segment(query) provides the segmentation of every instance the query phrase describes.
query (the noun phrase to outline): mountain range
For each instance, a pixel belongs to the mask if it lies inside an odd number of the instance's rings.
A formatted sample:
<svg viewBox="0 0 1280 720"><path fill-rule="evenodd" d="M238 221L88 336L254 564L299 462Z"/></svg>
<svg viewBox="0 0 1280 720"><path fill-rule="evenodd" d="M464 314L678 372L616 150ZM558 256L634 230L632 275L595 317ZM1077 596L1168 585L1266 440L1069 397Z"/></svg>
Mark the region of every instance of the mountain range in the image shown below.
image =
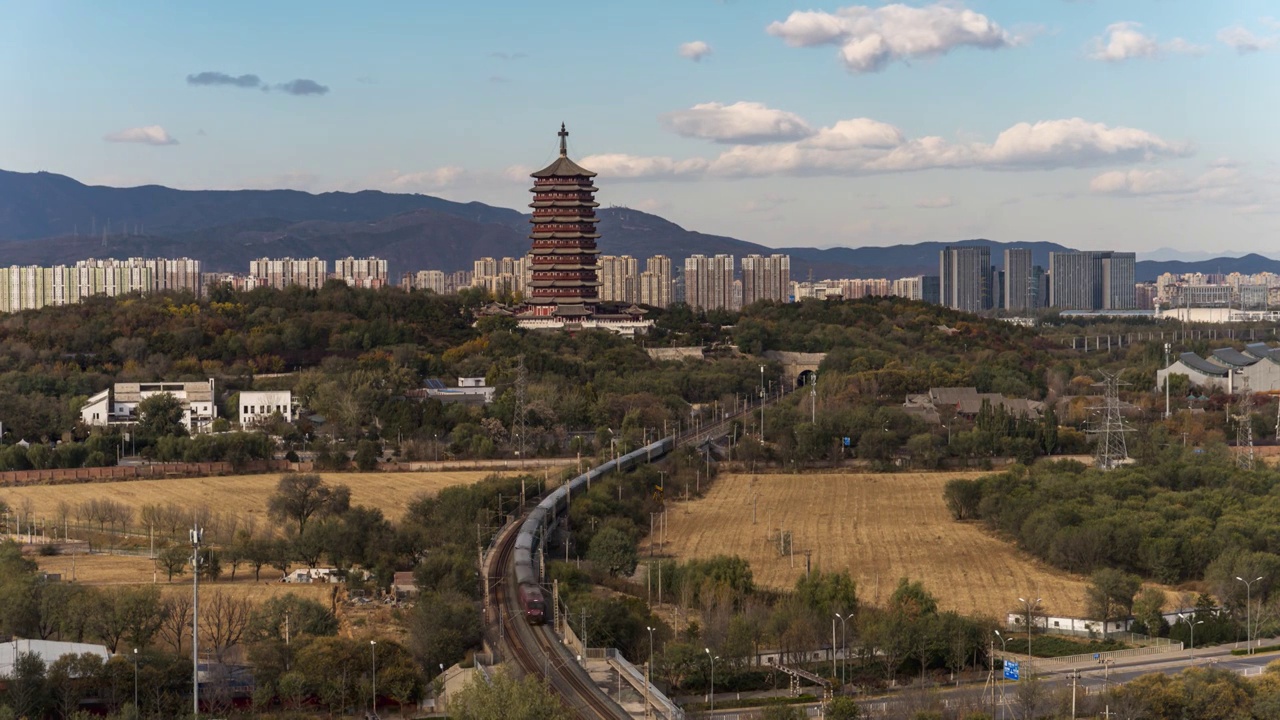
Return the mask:
<svg viewBox="0 0 1280 720"><path fill-rule="evenodd" d="M527 214L478 202L460 203L425 195L384 193L379 191L311 193L291 190L185 191L153 185L129 188L89 186L68 177L47 172L21 173L0 170L0 244L5 264L61 264L86 258L189 257L201 260L207 270L245 272L250 260L262 257L380 257L387 260L392 278L420 269L467 270L478 257L522 256L529 248ZM1071 248L1048 242L1001 243L983 239L858 248L773 248L734 238L687 230L659 216L624 207L600 208L601 252L642 258L663 253L677 261L692 254L790 254L792 278L899 277L937 273L939 250L946 246L990 245L993 263L1001 265L1005 247L1031 248L1034 262L1047 267L1049 253ZM1216 258L1193 261L1138 261L1138 281L1153 280L1162 272L1280 272L1280 262L1254 254L1238 258Z"/></svg>

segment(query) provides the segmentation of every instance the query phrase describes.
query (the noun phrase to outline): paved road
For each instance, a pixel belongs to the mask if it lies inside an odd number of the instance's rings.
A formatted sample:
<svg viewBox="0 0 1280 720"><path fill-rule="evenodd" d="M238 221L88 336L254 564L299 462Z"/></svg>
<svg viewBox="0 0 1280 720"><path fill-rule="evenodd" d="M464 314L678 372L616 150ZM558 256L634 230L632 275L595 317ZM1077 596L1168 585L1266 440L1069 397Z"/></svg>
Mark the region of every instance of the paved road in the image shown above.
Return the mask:
<svg viewBox="0 0 1280 720"><path fill-rule="evenodd" d="M1105 692L1108 686L1131 681L1143 675L1158 673L1173 675L1190 667L1212 667L1228 669L1249 676L1260 674L1271 661L1280 660L1280 652L1264 653L1247 656L1235 656L1230 653L1236 645L1225 645L1117 660L1106 666L1090 664L1048 672L1040 676L1044 683L1054 689L1071 685L1070 673L1079 671L1078 686L1082 693L1093 694ZM991 699L990 690L979 684L948 688L932 686L946 705L983 705ZM912 688L904 687L899 692L858 701L870 715L894 713L913 707ZM717 710L713 716L719 720L745 720L758 717L761 711L754 709ZM1015 702L1016 682L1010 681L1003 686L1007 703ZM719 701L732 701L736 695L732 693L717 694ZM808 716L817 716L817 704L805 705ZM1266 646L1276 644L1274 640L1259 640L1259 645ZM997 685L997 702L1001 688Z"/></svg>

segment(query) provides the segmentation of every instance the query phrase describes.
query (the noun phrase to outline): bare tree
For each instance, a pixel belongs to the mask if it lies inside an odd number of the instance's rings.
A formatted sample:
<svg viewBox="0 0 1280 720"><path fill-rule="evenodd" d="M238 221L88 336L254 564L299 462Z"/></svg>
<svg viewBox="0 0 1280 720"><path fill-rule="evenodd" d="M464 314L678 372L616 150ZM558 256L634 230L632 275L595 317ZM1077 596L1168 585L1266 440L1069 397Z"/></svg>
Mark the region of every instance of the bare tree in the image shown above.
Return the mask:
<svg viewBox="0 0 1280 720"><path fill-rule="evenodd" d="M211 648L220 663L224 661L225 654L240 643L247 628L251 610L251 604L247 597L234 595L229 592L215 592L202 606L200 617L202 635L207 646Z"/></svg>
<svg viewBox="0 0 1280 720"><path fill-rule="evenodd" d="M181 654L183 650L184 644L190 633L192 602L192 597L184 592L169 596L165 601L162 608L163 612L159 635L162 640L173 648L174 653Z"/></svg>

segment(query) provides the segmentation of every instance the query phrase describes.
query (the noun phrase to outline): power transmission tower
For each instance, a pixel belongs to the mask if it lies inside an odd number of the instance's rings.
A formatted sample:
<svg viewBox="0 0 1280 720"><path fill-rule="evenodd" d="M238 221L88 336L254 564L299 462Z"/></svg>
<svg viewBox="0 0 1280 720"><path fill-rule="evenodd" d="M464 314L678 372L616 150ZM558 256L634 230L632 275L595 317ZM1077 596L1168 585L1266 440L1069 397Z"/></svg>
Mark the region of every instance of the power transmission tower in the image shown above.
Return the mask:
<svg viewBox="0 0 1280 720"><path fill-rule="evenodd" d="M1246 407L1246 412L1236 416L1237 424L1237 464L1241 469L1253 470L1255 466L1255 456L1254 452L1251 420Z"/></svg>
<svg viewBox="0 0 1280 720"><path fill-rule="evenodd" d="M515 387L516 396L513 417L513 430L517 438L517 450L521 462L525 457L527 426L526 428L527 410L526 394L527 390L527 374L524 363L524 357L520 354L516 370Z"/></svg>
<svg viewBox="0 0 1280 720"><path fill-rule="evenodd" d="M1103 385L1105 389L1103 405L1094 408L1097 418L1089 432L1097 437L1096 450L1096 466L1103 470L1109 470L1129 462L1125 434L1133 430L1122 417L1119 395L1119 376L1103 372Z"/></svg>

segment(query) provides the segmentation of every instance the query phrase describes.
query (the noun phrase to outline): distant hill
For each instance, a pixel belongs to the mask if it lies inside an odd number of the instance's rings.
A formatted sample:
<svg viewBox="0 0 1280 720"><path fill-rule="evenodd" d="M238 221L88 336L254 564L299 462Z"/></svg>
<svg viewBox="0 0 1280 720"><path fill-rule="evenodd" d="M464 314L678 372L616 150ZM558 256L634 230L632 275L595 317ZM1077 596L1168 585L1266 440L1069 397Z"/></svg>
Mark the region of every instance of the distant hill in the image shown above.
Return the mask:
<svg viewBox="0 0 1280 720"><path fill-rule="evenodd" d="M528 216L519 211L476 202L460 203L429 196L371 191L315 194L290 190L185 191L158 186L126 188L90 186L54 173L19 173L0 170L0 244L5 264L58 264L91 257L186 256L202 260L208 270L245 272L251 259L266 256L320 257L329 261L350 255L387 258L392 275L423 269L470 269L475 258L524 255L528 248ZM688 230L659 216L623 207L600 209L600 249L607 254L627 254L640 258L663 253L676 261L693 254L788 253L792 259L792 278L840 278L892 278L938 273L938 253L944 246L990 245L994 265L1003 265L1003 248L1031 247L1035 263L1047 267L1049 253L1070 248L1049 242L1002 243L981 239L861 248L772 248L743 240ZM1162 272L1280 272L1280 261L1250 255L1189 262L1138 262L1138 280L1153 280Z"/></svg>

